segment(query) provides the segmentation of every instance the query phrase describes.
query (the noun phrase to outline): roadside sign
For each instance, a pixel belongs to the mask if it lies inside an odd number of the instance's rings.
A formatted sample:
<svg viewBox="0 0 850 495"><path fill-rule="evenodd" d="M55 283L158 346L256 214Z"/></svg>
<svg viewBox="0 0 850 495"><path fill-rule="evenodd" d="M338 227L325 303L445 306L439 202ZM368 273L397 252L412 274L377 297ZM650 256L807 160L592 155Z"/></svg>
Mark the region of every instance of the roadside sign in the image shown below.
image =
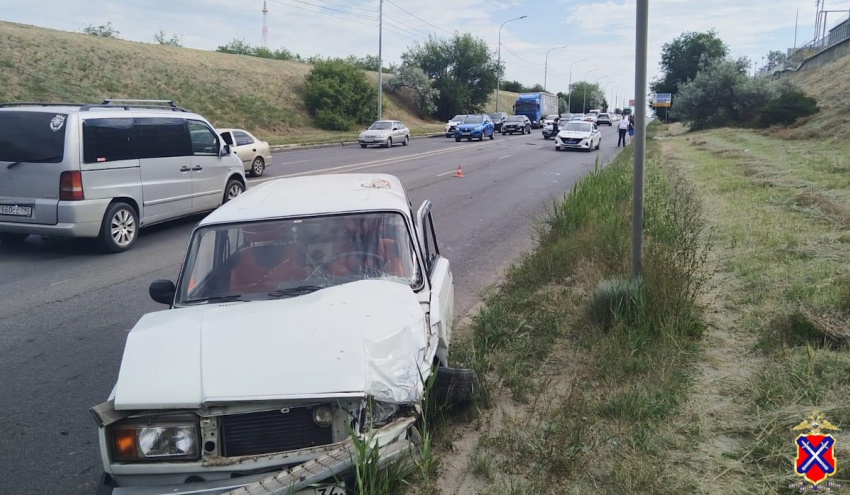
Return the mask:
<svg viewBox="0 0 850 495"><path fill-rule="evenodd" d="M670 107L672 102L672 94L666 93L659 93L656 94L652 104L652 106L657 108L660 107Z"/></svg>

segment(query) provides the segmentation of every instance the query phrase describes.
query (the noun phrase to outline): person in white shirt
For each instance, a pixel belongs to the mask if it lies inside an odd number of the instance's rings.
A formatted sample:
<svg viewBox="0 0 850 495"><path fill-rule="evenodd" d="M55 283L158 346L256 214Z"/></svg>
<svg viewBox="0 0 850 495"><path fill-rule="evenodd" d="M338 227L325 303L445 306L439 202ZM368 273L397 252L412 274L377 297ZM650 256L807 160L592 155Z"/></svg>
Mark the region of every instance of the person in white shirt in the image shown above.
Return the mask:
<svg viewBox="0 0 850 495"><path fill-rule="evenodd" d="M619 137L617 147L620 147L620 143L624 148L626 145L626 135L628 131L630 122L627 115L623 114L618 124L618 131Z"/></svg>

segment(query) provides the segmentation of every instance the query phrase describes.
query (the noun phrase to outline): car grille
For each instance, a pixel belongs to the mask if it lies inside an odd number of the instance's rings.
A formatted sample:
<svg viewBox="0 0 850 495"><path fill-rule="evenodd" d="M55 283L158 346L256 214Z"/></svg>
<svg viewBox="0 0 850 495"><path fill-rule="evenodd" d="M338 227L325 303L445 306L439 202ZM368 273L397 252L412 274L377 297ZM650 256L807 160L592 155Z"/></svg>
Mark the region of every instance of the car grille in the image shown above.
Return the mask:
<svg viewBox="0 0 850 495"><path fill-rule="evenodd" d="M581 140L580 139L572 138L566 138L568 139L563 139L563 142L567 144L576 144L580 143Z"/></svg>
<svg viewBox="0 0 850 495"><path fill-rule="evenodd" d="M222 420L222 456L231 457L281 452L324 445L332 443L332 427L321 428L313 420L313 408L292 408L287 414L278 410L245 414L224 416Z"/></svg>

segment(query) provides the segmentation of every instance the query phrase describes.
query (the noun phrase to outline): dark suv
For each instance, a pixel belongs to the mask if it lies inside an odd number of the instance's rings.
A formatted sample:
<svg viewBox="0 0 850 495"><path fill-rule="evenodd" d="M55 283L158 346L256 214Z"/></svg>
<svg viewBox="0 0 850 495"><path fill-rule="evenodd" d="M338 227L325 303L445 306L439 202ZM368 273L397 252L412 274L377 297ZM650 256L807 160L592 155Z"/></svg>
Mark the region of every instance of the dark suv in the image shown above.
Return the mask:
<svg viewBox="0 0 850 495"><path fill-rule="evenodd" d="M503 135L510 133L511 134L517 133L524 134L531 134L531 129L532 125L530 120L525 116L516 115L507 118L502 126L501 131Z"/></svg>
<svg viewBox="0 0 850 495"><path fill-rule="evenodd" d="M494 124L495 131L501 131L502 125L508 117L507 113L503 112L497 112L493 113L490 113L489 116L492 120Z"/></svg>

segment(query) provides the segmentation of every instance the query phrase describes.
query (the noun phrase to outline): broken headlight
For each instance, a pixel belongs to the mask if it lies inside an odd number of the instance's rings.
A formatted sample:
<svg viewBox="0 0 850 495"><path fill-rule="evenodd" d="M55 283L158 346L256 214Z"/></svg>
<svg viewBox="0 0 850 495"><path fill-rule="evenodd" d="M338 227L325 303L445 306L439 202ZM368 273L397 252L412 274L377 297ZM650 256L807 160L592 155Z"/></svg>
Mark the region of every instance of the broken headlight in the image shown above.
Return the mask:
<svg viewBox="0 0 850 495"><path fill-rule="evenodd" d="M384 423L394 415L399 409L398 405L379 401L370 401L368 405L369 409L369 417L371 425L376 425Z"/></svg>
<svg viewBox="0 0 850 495"><path fill-rule="evenodd" d="M143 461L184 460L197 459L199 455L198 438L198 428L195 423L185 423L152 424L122 425L112 428L112 443L114 460L121 462Z"/></svg>

